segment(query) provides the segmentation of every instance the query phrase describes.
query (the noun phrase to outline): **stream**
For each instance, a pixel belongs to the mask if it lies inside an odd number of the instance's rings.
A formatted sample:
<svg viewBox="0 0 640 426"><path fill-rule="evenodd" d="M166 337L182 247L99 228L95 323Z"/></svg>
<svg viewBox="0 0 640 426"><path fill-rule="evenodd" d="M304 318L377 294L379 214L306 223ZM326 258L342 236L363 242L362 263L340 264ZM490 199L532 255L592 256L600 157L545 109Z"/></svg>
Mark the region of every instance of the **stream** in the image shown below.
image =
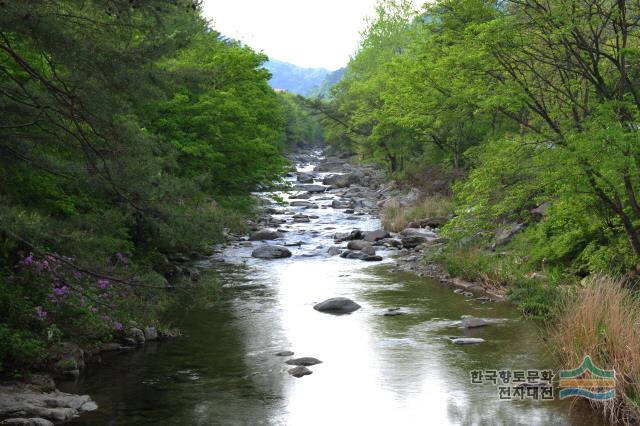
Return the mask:
<svg viewBox="0 0 640 426"><path fill-rule="evenodd" d="M500 400L496 384L471 384L471 370L517 370L550 369L552 365L536 324L522 318L514 307L505 302L485 303L454 293L453 288L438 281L394 270L393 249L378 250L383 262L369 262L326 255L336 232L380 229L380 220L373 214L354 215L330 207L337 194L321 193L310 198L320 208L287 207L284 242L301 242L300 247L290 247L292 258L265 260L250 257L254 247L278 242L233 243L196 265L222 283L219 300L209 305L173 313L185 337L171 341L148 343L136 351L106 354L104 363L87 369L76 382L60 383L60 390L91 395L100 407L73 420L73 425L517 425L599 425L603 421L583 405L566 401ZM350 315L331 315L313 310L314 304L335 296L349 297L363 307ZM289 349L296 357L310 356L323 362L308 368L314 373L298 379L288 374L287 358L275 354ZM457 326L462 315L505 320L485 327L462 330ZM486 340L482 344L460 346L450 343L448 336L478 337ZM319 216L307 223L294 223L289 219L292 212ZM404 315L384 316L386 308L401 307ZM298 167L302 171L313 172L313 163Z"/></svg>

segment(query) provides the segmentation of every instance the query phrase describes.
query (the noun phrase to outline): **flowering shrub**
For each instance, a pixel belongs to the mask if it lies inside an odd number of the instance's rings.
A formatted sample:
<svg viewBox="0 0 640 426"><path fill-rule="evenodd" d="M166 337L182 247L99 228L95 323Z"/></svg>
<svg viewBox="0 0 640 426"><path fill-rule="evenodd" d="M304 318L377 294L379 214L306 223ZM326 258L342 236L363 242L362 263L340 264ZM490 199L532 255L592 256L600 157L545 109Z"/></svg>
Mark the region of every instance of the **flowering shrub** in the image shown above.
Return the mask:
<svg viewBox="0 0 640 426"><path fill-rule="evenodd" d="M108 340L123 332L126 324L133 320L149 321L153 312L152 303L161 297L158 287L146 286L130 278L120 278L132 274L128 254L116 253L108 262L108 273L98 273L87 270L75 264L73 258L53 253L38 254L30 253L22 257L14 269L12 279L0 283L0 372L3 366L19 365L26 366L36 364L42 359L44 348L63 338L85 341Z"/></svg>

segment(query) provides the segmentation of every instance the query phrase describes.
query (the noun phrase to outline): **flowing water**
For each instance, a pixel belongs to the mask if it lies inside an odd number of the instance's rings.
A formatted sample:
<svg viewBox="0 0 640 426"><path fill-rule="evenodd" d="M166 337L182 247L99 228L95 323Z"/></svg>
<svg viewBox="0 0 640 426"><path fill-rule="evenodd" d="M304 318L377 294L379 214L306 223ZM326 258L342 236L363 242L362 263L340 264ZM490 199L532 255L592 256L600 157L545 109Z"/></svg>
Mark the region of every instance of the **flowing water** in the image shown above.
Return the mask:
<svg viewBox="0 0 640 426"><path fill-rule="evenodd" d="M301 241L303 245L292 248L293 258L274 260L251 259L251 247L232 246L198 266L213 271L223 284L220 299L211 305L174 313L186 337L163 343L147 343L141 350L107 356L103 365L89 369L77 382L62 384L62 390L90 394L101 408L73 420L76 425L394 425L594 425L602 423L593 413L578 405L572 409L567 401L501 401L495 384L471 385L471 370L524 370L552 368L534 323L521 319L513 307L505 303L479 303L454 293L451 287L407 273L393 272L392 252L379 252L386 260L378 264L326 256L335 232L378 229L380 220L366 214L354 222L344 212L330 208L331 195L323 194L318 204L330 207L308 210L288 207L288 211L319 215L309 223L287 223L285 241ZM353 299L363 307L350 315L335 316L314 311L313 304L334 296L344 296ZM310 368L314 374L297 379L287 374L286 358L274 354L284 350L295 351L295 357L312 355L323 362ZM456 321L463 315L507 319L502 323L465 331L459 329ZM486 343L470 346L455 346L445 337L453 335L485 338ZM401 307L408 313L393 317L381 315L388 307Z"/></svg>

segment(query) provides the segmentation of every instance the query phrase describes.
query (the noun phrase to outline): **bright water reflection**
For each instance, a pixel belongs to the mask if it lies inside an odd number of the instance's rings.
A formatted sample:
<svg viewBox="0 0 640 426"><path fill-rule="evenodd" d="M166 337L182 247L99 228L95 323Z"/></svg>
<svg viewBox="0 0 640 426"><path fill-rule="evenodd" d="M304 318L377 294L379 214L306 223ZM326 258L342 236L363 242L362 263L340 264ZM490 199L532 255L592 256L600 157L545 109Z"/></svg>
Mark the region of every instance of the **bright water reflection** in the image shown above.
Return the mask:
<svg viewBox="0 0 640 426"><path fill-rule="evenodd" d="M225 287L220 301L213 306L176 314L187 337L160 345L149 344L142 350L124 355L112 355L102 368L92 369L76 384L67 384L66 390L90 393L101 407L97 412L84 415L73 424L188 425L389 425L516 425L601 424L589 411L580 408L570 412L568 404L557 402L500 402L494 386L470 386L469 371L473 369L529 369L550 367L534 324L521 320L513 308L505 304L479 304L453 293L451 288L413 275L389 272L390 264L376 265L324 255L335 232L354 228L375 229L380 225L376 218L365 216L359 221L347 220L345 213L328 208L304 211L321 217L309 223L289 224L286 240L304 242L291 259L268 261L251 259L249 247L231 247L220 257L204 261L202 266L217 271ZM505 323L465 332L469 336L486 338L485 344L457 348L443 337L462 333L454 323L462 314L509 319ZM297 356L314 356L324 362L311 368L314 374L298 379L288 376L284 359L273 355L280 350L294 350ZM313 304L333 296L348 296L363 306L352 315L334 316L313 311ZM381 315L385 308L404 307L409 314L389 318ZM330 199L317 202L321 205L331 205Z"/></svg>

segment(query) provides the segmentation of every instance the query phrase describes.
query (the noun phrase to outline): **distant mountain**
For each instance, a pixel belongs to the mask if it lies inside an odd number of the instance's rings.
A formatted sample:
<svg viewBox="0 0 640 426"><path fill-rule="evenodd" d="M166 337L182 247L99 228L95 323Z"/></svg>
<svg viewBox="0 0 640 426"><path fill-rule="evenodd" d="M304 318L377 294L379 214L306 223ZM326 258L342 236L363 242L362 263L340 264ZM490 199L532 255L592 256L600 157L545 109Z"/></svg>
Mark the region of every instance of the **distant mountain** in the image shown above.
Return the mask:
<svg viewBox="0 0 640 426"><path fill-rule="evenodd" d="M325 98L329 96L330 89L338 83L343 78L346 68L341 68L337 70L329 73L326 76L322 83L313 90L309 95L313 97L318 97Z"/></svg>
<svg viewBox="0 0 640 426"><path fill-rule="evenodd" d="M293 93L308 96L323 83L325 79L331 72L323 68L304 68L288 63L276 60L270 60L263 65L274 75L270 81L271 86L275 89L283 89Z"/></svg>

